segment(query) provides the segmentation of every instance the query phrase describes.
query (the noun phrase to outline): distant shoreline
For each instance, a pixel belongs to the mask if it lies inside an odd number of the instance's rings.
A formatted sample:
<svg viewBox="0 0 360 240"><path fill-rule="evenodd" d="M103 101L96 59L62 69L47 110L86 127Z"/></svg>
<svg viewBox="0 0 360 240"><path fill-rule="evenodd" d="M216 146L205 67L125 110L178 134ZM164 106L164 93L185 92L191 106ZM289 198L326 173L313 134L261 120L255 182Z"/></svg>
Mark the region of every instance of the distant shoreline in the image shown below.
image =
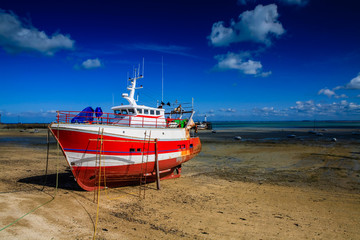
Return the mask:
<svg viewBox="0 0 360 240"><path fill-rule="evenodd" d="M51 123L0 123L0 129L31 129L38 128L42 129L43 128L47 128L47 126Z"/></svg>

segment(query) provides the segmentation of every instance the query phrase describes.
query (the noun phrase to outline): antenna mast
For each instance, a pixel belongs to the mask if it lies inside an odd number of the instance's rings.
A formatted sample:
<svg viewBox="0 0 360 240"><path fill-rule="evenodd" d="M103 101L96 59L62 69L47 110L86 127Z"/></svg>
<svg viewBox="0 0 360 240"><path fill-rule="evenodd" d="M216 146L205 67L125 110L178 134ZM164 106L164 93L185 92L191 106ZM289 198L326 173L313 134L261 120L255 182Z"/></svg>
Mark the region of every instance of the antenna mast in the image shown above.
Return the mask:
<svg viewBox="0 0 360 240"><path fill-rule="evenodd" d="M142 75L144 78L144 58L143 56L143 60L142 71Z"/></svg>
<svg viewBox="0 0 360 240"><path fill-rule="evenodd" d="M163 101L163 84L164 78L163 65L163 55L162 58L162 103Z"/></svg>

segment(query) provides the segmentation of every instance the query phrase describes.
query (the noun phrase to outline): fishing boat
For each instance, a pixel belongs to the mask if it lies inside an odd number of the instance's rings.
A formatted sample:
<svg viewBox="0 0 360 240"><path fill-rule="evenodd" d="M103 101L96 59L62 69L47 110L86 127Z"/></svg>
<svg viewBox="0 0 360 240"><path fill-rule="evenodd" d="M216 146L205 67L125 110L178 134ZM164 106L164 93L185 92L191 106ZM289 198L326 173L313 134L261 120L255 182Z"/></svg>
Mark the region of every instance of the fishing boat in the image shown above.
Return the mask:
<svg viewBox="0 0 360 240"><path fill-rule="evenodd" d="M129 93L123 93L122 96L129 104L112 107L113 113L103 113L100 107L94 111L91 107L79 112L69 111L57 111L57 120L49 125L49 129L58 142L75 179L79 186L85 190L90 191L105 187L114 187L137 181L144 182L155 181L157 175L159 180L179 177L181 173L181 164L195 157L201 150L201 143L199 138L194 136L194 129L195 125L193 121L194 109L186 111L180 106L166 113L163 107L150 107L138 104L134 97L136 89L143 87L136 87L137 80L144 77L135 71L134 77L128 79L128 87ZM185 118L186 114L190 117Z"/></svg>

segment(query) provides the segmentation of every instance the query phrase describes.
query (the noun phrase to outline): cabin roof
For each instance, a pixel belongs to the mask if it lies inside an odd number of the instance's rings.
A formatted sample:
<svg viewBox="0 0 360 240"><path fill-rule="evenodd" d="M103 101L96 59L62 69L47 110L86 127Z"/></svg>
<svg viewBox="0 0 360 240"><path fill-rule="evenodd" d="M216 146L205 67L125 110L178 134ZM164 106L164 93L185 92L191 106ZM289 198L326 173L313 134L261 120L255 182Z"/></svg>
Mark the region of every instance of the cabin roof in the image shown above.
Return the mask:
<svg viewBox="0 0 360 240"><path fill-rule="evenodd" d="M140 109L148 109L161 111L165 111L165 109L159 108L155 108L142 105L135 105L137 106L129 105L121 105L119 106L115 106L110 109L114 110L129 109L135 109L133 108Z"/></svg>

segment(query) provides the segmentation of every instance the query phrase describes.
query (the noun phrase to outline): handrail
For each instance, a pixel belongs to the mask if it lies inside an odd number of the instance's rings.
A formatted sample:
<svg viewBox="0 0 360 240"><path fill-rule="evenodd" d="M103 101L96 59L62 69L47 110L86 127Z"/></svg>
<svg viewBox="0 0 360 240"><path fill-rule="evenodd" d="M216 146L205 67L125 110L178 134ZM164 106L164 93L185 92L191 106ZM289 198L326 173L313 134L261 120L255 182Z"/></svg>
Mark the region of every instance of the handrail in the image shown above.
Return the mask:
<svg viewBox="0 0 360 240"><path fill-rule="evenodd" d="M165 128L178 128L185 127L189 119L170 118L166 118L162 116L142 116L121 114L109 113L104 113L99 117L94 116L94 112L74 111L57 111L57 115L56 120L57 123L71 123L92 124L115 125L133 127L142 127ZM88 116L78 116L79 112ZM75 121L75 117L78 117L78 122Z"/></svg>

